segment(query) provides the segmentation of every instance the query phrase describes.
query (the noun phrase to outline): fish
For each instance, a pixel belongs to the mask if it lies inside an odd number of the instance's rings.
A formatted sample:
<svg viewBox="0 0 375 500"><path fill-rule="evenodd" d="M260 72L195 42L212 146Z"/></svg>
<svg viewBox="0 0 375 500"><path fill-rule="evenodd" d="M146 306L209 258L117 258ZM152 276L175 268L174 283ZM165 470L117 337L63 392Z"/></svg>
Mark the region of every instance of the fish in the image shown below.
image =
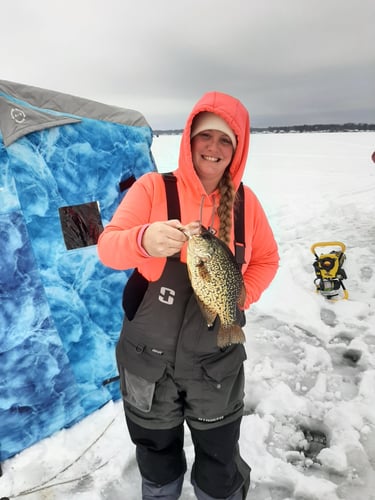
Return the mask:
<svg viewBox="0 0 375 500"><path fill-rule="evenodd" d="M244 306L246 295L244 283L241 271L230 248L209 230L201 226L199 232L183 230L188 240L187 245L187 269L192 288L208 327L212 327L217 317L221 320L217 336L217 346L222 348L232 344L245 343L245 335L238 321L238 309Z"/></svg>

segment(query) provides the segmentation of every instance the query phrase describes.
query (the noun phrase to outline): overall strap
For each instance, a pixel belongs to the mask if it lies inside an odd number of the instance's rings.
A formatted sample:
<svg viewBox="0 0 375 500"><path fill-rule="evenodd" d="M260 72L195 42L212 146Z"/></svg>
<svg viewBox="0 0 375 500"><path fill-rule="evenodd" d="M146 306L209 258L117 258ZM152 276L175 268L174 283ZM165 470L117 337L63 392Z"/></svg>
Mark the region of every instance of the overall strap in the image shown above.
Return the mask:
<svg viewBox="0 0 375 500"><path fill-rule="evenodd" d="M177 180L173 173L169 172L171 173L166 173L162 174L165 185L167 201L168 219L176 219L180 220L180 204L177 189Z"/></svg>
<svg viewBox="0 0 375 500"><path fill-rule="evenodd" d="M244 212L244 190L243 183L241 181L236 197L234 215L235 256L236 260L240 267L245 261L245 235ZM167 201L168 215L168 219L180 219L180 206L177 189L177 179L172 172L162 174L163 179L165 184Z"/></svg>
<svg viewBox="0 0 375 500"><path fill-rule="evenodd" d="M234 216L235 252L235 257L237 262L240 266L245 263L245 228L244 213L245 209L244 196L244 187L241 181L237 192L234 210Z"/></svg>

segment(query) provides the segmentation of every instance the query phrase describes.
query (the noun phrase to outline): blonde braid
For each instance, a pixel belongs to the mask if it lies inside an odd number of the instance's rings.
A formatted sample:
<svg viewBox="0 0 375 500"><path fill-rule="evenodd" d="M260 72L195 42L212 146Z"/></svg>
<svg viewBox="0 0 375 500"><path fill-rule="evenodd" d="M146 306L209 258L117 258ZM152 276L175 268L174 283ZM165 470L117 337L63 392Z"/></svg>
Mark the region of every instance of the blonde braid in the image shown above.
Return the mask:
<svg viewBox="0 0 375 500"><path fill-rule="evenodd" d="M232 219L232 211L236 192L229 172L229 168L227 168L222 177L219 184L220 199L220 203L217 211L220 219L219 233L218 237L228 245L230 244L231 237Z"/></svg>

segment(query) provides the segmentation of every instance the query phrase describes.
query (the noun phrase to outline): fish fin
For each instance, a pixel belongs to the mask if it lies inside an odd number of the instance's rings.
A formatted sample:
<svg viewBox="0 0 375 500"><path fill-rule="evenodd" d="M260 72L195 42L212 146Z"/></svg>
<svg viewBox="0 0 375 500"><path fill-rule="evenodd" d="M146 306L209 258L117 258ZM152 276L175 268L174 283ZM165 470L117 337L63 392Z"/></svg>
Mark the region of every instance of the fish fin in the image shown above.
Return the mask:
<svg viewBox="0 0 375 500"><path fill-rule="evenodd" d="M208 281L210 279L210 275L205 264L205 262L201 261L200 262L197 266L200 278L204 281Z"/></svg>
<svg viewBox="0 0 375 500"><path fill-rule="evenodd" d="M242 309L244 306L246 299L246 289L244 283L242 283L242 284L239 296L237 302L238 306Z"/></svg>
<svg viewBox="0 0 375 500"><path fill-rule="evenodd" d="M241 344L246 341L244 333L241 327L237 323L226 327L221 326L218 332L217 341L217 345L221 348L227 346L231 344Z"/></svg>

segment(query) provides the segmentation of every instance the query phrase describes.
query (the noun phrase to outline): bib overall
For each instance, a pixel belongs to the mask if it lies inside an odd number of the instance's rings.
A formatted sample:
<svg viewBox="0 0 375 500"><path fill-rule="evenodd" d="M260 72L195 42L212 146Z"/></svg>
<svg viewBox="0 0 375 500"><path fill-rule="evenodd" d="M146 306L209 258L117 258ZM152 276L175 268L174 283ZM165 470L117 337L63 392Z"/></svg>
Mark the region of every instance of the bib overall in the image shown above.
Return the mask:
<svg viewBox="0 0 375 500"><path fill-rule="evenodd" d="M187 267L177 259L169 257L161 278L156 282L144 284L146 289L136 312L132 311L125 317L116 352L126 416L131 437L137 446L137 458L142 477L158 484L166 484L175 480L185 472L186 468L183 450L183 423L185 419L190 428L196 452L193 479L202 490L216 498L226 498L240 487L247 479L249 472L238 453L239 428L242 414L244 385L243 362L246 358L244 346L240 344L221 349L216 346L216 339L219 322L218 318L212 329L208 328L194 296L187 273ZM136 296L139 291L130 278L125 294Z"/></svg>
<svg viewBox="0 0 375 500"><path fill-rule="evenodd" d="M246 358L244 346L238 343L221 349L216 345L219 317L209 329L193 293L185 264L177 257L169 257L159 281L148 283L136 270L129 280L124 291L124 301L125 317L116 353L127 424L132 440L136 445L137 462L143 479L143 498L178 499L186 466L183 444L184 436L184 421L189 426L195 450L195 461L192 471L192 479L198 499L207 500L212 498L229 499L245 498L250 479L250 469L240 456L238 444L243 407L244 385L243 362ZM171 489L176 493L171 495L162 493Z"/></svg>

